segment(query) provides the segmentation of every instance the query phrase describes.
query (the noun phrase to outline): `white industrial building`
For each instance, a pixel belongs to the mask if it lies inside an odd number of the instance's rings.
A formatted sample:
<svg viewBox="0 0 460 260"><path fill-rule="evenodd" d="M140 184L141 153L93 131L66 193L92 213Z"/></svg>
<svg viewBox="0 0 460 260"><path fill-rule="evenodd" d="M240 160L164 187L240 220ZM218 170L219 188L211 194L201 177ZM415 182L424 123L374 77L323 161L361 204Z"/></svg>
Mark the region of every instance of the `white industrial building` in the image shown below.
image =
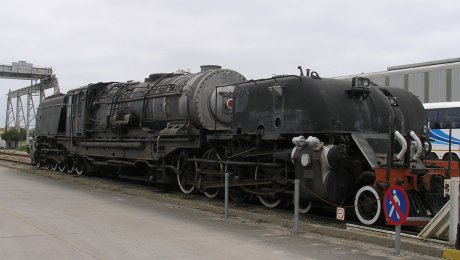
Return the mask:
<svg viewBox="0 0 460 260"><path fill-rule="evenodd" d="M340 79L350 79L355 76L360 76L370 78L375 83L382 86L389 86L402 88L410 91L419 97L423 103L456 101L460 101L460 58L449 59L396 66L388 67L386 71L338 77Z"/></svg>

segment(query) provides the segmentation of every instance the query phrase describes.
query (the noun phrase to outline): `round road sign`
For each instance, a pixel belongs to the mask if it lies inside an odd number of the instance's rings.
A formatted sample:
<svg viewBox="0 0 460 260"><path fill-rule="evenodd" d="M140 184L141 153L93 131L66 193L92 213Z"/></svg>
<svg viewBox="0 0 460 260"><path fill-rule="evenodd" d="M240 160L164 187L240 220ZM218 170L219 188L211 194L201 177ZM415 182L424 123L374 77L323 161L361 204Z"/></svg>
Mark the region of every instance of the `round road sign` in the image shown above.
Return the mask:
<svg viewBox="0 0 460 260"><path fill-rule="evenodd" d="M386 192L383 200L384 204L384 211L386 219L388 224L393 225L402 225L406 220L408 216L410 207L408 197L405 191L401 187L397 186L390 186Z"/></svg>

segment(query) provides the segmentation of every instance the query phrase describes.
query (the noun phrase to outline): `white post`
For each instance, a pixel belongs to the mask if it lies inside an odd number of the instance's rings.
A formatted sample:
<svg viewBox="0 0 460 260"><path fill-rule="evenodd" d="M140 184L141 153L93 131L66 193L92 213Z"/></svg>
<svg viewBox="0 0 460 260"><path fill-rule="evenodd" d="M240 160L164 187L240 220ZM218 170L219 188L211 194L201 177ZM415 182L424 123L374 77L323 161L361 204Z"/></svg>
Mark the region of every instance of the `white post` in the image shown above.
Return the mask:
<svg viewBox="0 0 460 260"><path fill-rule="evenodd" d="M459 177L452 177L449 184L450 196L450 207L451 205L450 212L449 233L449 243L453 245L456 241L457 229L458 222L459 206L458 196L459 190Z"/></svg>

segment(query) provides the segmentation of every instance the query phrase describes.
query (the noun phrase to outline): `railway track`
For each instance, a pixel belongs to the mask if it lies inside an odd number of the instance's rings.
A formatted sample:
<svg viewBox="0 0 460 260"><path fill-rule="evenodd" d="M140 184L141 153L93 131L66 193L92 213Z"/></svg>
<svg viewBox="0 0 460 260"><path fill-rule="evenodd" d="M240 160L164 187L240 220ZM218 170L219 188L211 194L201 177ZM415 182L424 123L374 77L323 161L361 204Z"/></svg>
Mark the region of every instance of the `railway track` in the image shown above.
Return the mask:
<svg viewBox="0 0 460 260"><path fill-rule="evenodd" d="M0 152L0 160L25 164L29 164L31 163L31 159L29 157L28 153L14 150L5 150L1 149Z"/></svg>

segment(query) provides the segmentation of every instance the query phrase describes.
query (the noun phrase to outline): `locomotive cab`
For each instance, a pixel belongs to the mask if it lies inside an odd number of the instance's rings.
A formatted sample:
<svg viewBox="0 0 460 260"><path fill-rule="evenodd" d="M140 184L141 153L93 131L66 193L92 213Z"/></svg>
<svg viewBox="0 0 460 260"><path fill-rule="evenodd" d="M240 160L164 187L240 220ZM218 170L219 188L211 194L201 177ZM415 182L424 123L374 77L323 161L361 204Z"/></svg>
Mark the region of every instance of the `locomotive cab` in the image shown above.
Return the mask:
<svg viewBox="0 0 460 260"><path fill-rule="evenodd" d="M34 135L37 137L48 137L53 138L56 136L64 135L66 127L66 123L65 118L66 118L67 96L62 94L58 94L49 97L43 100L40 104L37 110L36 123L36 127Z"/></svg>
<svg viewBox="0 0 460 260"><path fill-rule="evenodd" d="M87 87L84 88L82 88L68 92L68 97L67 116L66 125L68 126L66 130L66 135L73 137L84 137L85 124L84 124L86 116L85 114L86 110L86 99Z"/></svg>

